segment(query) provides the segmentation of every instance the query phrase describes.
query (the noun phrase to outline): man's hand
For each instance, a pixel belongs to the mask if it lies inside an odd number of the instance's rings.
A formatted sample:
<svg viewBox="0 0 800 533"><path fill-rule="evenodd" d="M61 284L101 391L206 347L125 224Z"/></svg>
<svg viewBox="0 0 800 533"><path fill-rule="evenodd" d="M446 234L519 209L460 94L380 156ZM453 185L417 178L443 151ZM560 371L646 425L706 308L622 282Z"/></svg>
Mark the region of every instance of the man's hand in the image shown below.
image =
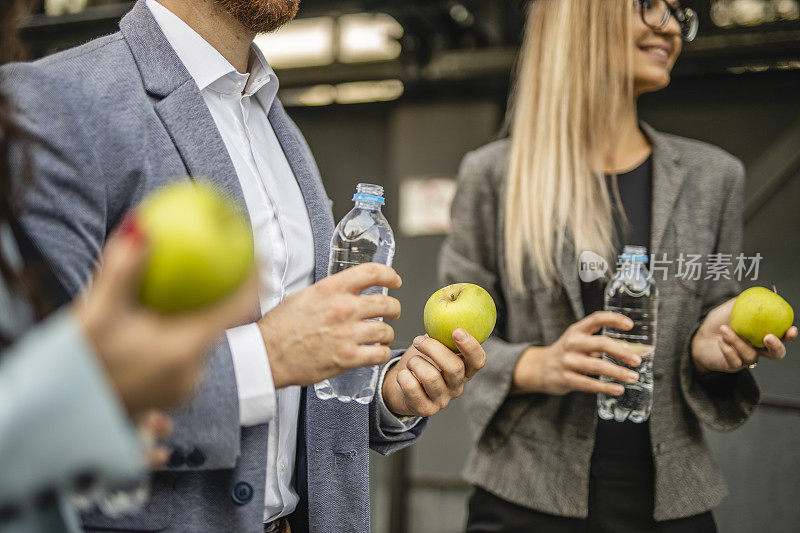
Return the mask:
<svg viewBox="0 0 800 533"><path fill-rule="evenodd" d="M292 385L311 385L358 367L385 364L392 356L388 346L394 339L394 332L391 326L382 321L365 321L374 318L395 319L400 316L401 306L397 299L381 294L359 296L360 292L374 286L396 289L403 284L398 274L390 267L373 263L350 268L290 296L258 322L265 344L276 389Z"/></svg>
<svg viewBox="0 0 800 533"><path fill-rule="evenodd" d="M463 329L458 329L453 334L453 338L461 354L456 354L439 342L427 336L417 337L398 363L387 372L382 389L383 400L391 412L399 416L432 416L448 405L450 401L461 395L465 384L485 365L486 355L481 345Z"/></svg>
<svg viewBox="0 0 800 533"><path fill-rule="evenodd" d="M766 357L775 360L783 359L786 354L785 342L790 342L798 337L798 328L792 325L782 340L773 335L768 335L764 338L765 348L758 349L734 333L730 326L730 316L736 297L712 310L695 334L691 343L691 352L696 370L702 374L714 372L736 373L757 363L760 357Z"/></svg>

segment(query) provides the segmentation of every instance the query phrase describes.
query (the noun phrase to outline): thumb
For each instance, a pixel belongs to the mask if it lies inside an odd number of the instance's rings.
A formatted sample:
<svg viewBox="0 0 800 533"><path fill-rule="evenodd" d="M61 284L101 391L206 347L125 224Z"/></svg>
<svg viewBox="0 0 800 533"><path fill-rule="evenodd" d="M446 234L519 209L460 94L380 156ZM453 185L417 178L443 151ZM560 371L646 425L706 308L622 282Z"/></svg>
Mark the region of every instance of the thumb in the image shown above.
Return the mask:
<svg viewBox="0 0 800 533"><path fill-rule="evenodd" d="M255 318L261 315L258 302L258 277L254 270L248 279L230 295L209 309L200 311L194 318L205 324L213 330L227 329L248 323L253 322Z"/></svg>
<svg viewBox="0 0 800 533"><path fill-rule="evenodd" d="M138 287L148 255L148 248L145 235L134 215L128 214L117 230L107 243L104 249L99 270L97 275L95 288L103 300L109 304L118 305L123 301L131 298Z"/></svg>

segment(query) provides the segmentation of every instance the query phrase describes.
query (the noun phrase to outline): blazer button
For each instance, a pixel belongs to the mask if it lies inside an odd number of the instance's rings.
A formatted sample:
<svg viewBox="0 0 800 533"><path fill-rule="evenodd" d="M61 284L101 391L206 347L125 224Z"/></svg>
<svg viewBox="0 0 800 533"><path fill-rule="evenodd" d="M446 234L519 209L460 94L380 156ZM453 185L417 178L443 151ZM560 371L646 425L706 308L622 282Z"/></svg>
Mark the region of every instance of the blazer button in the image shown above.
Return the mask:
<svg viewBox="0 0 800 533"><path fill-rule="evenodd" d="M235 503L239 505L245 505L252 499L253 495L253 489L251 485L245 482L240 482L235 485L232 491L232 498Z"/></svg>
<svg viewBox="0 0 800 533"><path fill-rule="evenodd" d="M187 463L182 448L176 447L171 454L168 462L167 466L171 468L178 468L183 466Z"/></svg>
<svg viewBox="0 0 800 533"><path fill-rule="evenodd" d="M186 465L190 467L198 467L204 464L205 460L205 456L199 448L195 447L188 455L186 458Z"/></svg>

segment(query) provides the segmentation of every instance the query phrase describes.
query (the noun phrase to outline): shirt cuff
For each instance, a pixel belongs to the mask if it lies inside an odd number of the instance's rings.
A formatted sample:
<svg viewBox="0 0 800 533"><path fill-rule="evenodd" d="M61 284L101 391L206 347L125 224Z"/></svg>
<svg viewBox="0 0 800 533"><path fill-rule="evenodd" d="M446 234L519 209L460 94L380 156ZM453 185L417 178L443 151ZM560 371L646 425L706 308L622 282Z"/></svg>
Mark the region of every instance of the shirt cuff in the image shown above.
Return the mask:
<svg viewBox="0 0 800 533"><path fill-rule="evenodd" d="M382 429L388 433L402 433L410 430L418 424L422 418L414 416L397 416L393 414L385 404L382 394L383 385L387 372L402 358L396 357L390 361L383 367L379 382L379 392L376 399L378 404L379 422Z"/></svg>
<svg viewBox="0 0 800 533"><path fill-rule="evenodd" d="M239 401L240 424L245 427L269 423L274 418L277 408L276 391L265 345L257 324L254 323L228 330L226 333L232 357Z"/></svg>

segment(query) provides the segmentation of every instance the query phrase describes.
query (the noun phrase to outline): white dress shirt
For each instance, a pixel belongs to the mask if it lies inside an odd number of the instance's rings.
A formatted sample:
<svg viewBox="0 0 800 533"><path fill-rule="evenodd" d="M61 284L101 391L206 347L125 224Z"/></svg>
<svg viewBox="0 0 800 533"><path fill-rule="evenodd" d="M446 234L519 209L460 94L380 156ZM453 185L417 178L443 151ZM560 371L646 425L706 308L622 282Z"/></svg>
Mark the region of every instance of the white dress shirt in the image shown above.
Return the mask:
<svg viewBox="0 0 800 533"><path fill-rule="evenodd" d="M222 137L238 176L250 217L260 280L260 306L263 315L276 306L288 295L314 283L315 255L312 229L304 198L283 150L268 119L268 113L278 92L278 79L257 47L252 45L248 74L239 73L219 52L177 16L155 0L147 0L147 4L172 47L198 86ZM298 385L275 390L266 349L257 324L251 324L227 331L237 384L242 426L250 426L268 423L266 494L264 517L265 523L290 514L300 500L293 483L301 392ZM382 427L389 431L407 431L419 421L405 417L402 421L391 414L378 393Z"/></svg>

